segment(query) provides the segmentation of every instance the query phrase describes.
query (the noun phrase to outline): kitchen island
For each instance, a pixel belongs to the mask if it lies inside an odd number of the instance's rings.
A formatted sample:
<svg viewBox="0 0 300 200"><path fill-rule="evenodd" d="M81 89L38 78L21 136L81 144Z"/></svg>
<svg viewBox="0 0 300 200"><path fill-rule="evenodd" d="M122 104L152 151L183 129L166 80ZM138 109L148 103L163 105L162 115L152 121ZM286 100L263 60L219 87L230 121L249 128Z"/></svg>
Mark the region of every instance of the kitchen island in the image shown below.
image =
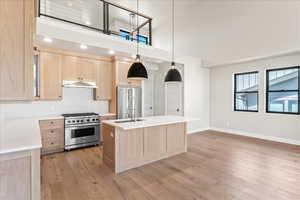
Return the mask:
<svg viewBox="0 0 300 200"><path fill-rule="evenodd" d="M187 119L179 116L157 116L153 117L149 117L143 118L139 121L130 122L128 119L124 120L113 120L103 121L103 127L102 131L103 137L103 161L108 166L116 173L118 173L150 163L159 160L173 156L187 151L186 138L186 125Z"/></svg>

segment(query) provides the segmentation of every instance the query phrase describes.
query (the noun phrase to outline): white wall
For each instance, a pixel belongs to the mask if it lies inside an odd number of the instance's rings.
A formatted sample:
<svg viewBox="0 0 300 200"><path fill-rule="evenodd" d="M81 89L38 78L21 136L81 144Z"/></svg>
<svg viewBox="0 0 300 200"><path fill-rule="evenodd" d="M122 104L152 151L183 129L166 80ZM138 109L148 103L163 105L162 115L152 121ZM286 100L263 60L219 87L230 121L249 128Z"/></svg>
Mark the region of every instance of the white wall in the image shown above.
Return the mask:
<svg viewBox="0 0 300 200"><path fill-rule="evenodd" d="M28 102L12 103L0 104L0 107L2 118L7 119L5 120L20 118L30 118L41 117L51 115L55 115L59 116L64 113L89 112L104 113L108 112L108 101L94 101L92 94L92 89L80 88L63 88L63 101L40 101Z"/></svg>
<svg viewBox="0 0 300 200"><path fill-rule="evenodd" d="M211 69L210 78L210 126L214 129L222 130L233 133L241 134L290 143L300 144L300 115L272 114L265 112L266 101L265 92L265 70L271 68L277 68L293 66L299 66L300 54L293 54L295 55L284 56L271 58L239 64L214 68ZM257 70L259 71L259 113L239 112L233 112L233 84L232 82L234 73L253 71Z"/></svg>

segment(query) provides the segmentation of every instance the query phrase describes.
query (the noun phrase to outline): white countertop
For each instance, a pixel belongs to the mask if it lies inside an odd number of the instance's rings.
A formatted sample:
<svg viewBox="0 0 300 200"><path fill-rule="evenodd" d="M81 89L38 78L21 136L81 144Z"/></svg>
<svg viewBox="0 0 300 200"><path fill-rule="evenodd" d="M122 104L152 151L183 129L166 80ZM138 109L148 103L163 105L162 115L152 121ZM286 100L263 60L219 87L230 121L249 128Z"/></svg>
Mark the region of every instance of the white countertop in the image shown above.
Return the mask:
<svg viewBox="0 0 300 200"><path fill-rule="evenodd" d="M100 118L101 117L110 116L115 116L117 114L113 113L99 113Z"/></svg>
<svg viewBox="0 0 300 200"><path fill-rule="evenodd" d="M144 120L142 121L131 122L123 123L117 123L114 121L122 121L127 120L129 119L113 120L106 120L102 121L102 123L119 128L126 130L132 129L149 127L156 126L171 124L185 122L191 121L197 119L189 119L185 117L179 116L153 116L155 117L150 117L140 118Z"/></svg>
<svg viewBox="0 0 300 200"><path fill-rule="evenodd" d="M15 152L19 151L36 149L42 147L41 139L41 135L39 125L39 120L64 119L59 115L46 115L48 116L43 116L27 118L4 119L1 123L0 132L0 154Z"/></svg>
<svg viewBox="0 0 300 200"><path fill-rule="evenodd" d="M41 140L41 136L39 126L39 119L29 118L25 118L27 119L16 119L4 120L3 127L1 127L0 136L0 154L8 153L26 150L30 150L40 148L42 147Z"/></svg>

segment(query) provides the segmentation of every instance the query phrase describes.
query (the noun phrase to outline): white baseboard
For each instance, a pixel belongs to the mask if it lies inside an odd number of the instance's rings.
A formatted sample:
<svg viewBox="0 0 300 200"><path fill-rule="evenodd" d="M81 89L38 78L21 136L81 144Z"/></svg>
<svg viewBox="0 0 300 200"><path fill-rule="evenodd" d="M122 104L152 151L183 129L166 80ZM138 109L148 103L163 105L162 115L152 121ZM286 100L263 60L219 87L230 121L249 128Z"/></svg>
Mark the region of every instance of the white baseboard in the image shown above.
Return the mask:
<svg viewBox="0 0 300 200"><path fill-rule="evenodd" d="M196 129L188 131L187 134L192 134L199 133L200 132L209 130L211 128L199 128L201 129Z"/></svg>
<svg viewBox="0 0 300 200"><path fill-rule="evenodd" d="M278 142L285 143L289 144L298 145L300 146L300 142L299 140L295 140L283 138L276 137L270 136L261 135L261 134L245 132L237 130L231 129L227 129L212 127L210 127L209 130L219 131L222 132L230 134L245 136L250 137L261 139Z"/></svg>

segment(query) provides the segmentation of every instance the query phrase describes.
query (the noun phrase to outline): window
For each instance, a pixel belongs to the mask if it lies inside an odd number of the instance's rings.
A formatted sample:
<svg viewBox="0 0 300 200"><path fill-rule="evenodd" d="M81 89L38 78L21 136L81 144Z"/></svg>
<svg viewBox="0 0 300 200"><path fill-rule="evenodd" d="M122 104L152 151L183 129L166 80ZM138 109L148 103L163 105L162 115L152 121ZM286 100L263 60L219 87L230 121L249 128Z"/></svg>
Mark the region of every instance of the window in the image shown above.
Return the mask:
<svg viewBox="0 0 300 200"><path fill-rule="evenodd" d="M120 34L119 35L122 39L129 40L130 40L130 32L120 29Z"/></svg>
<svg viewBox="0 0 300 200"><path fill-rule="evenodd" d="M300 72L299 67L288 67L290 68L272 69L267 71L267 89L266 93L267 101L266 111L270 113L298 114L299 114L299 76Z"/></svg>
<svg viewBox="0 0 300 200"><path fill-rule="evenodd" d="M138 40L139 43L146 44L147 46L148 42L148 37L140 35L137 35L137 40L136 38L132 38L130 35L130 32L126 31L122 29L120 29L120 31L119 35L122 39L134 41Z"/></svg>
<svg viewBox="0 0 300 200"><path fill-rule="evenodd" d="M258 72L250 72L246 73L234 74L234 111L243 111L254 112L258 112Z"/></svg>

